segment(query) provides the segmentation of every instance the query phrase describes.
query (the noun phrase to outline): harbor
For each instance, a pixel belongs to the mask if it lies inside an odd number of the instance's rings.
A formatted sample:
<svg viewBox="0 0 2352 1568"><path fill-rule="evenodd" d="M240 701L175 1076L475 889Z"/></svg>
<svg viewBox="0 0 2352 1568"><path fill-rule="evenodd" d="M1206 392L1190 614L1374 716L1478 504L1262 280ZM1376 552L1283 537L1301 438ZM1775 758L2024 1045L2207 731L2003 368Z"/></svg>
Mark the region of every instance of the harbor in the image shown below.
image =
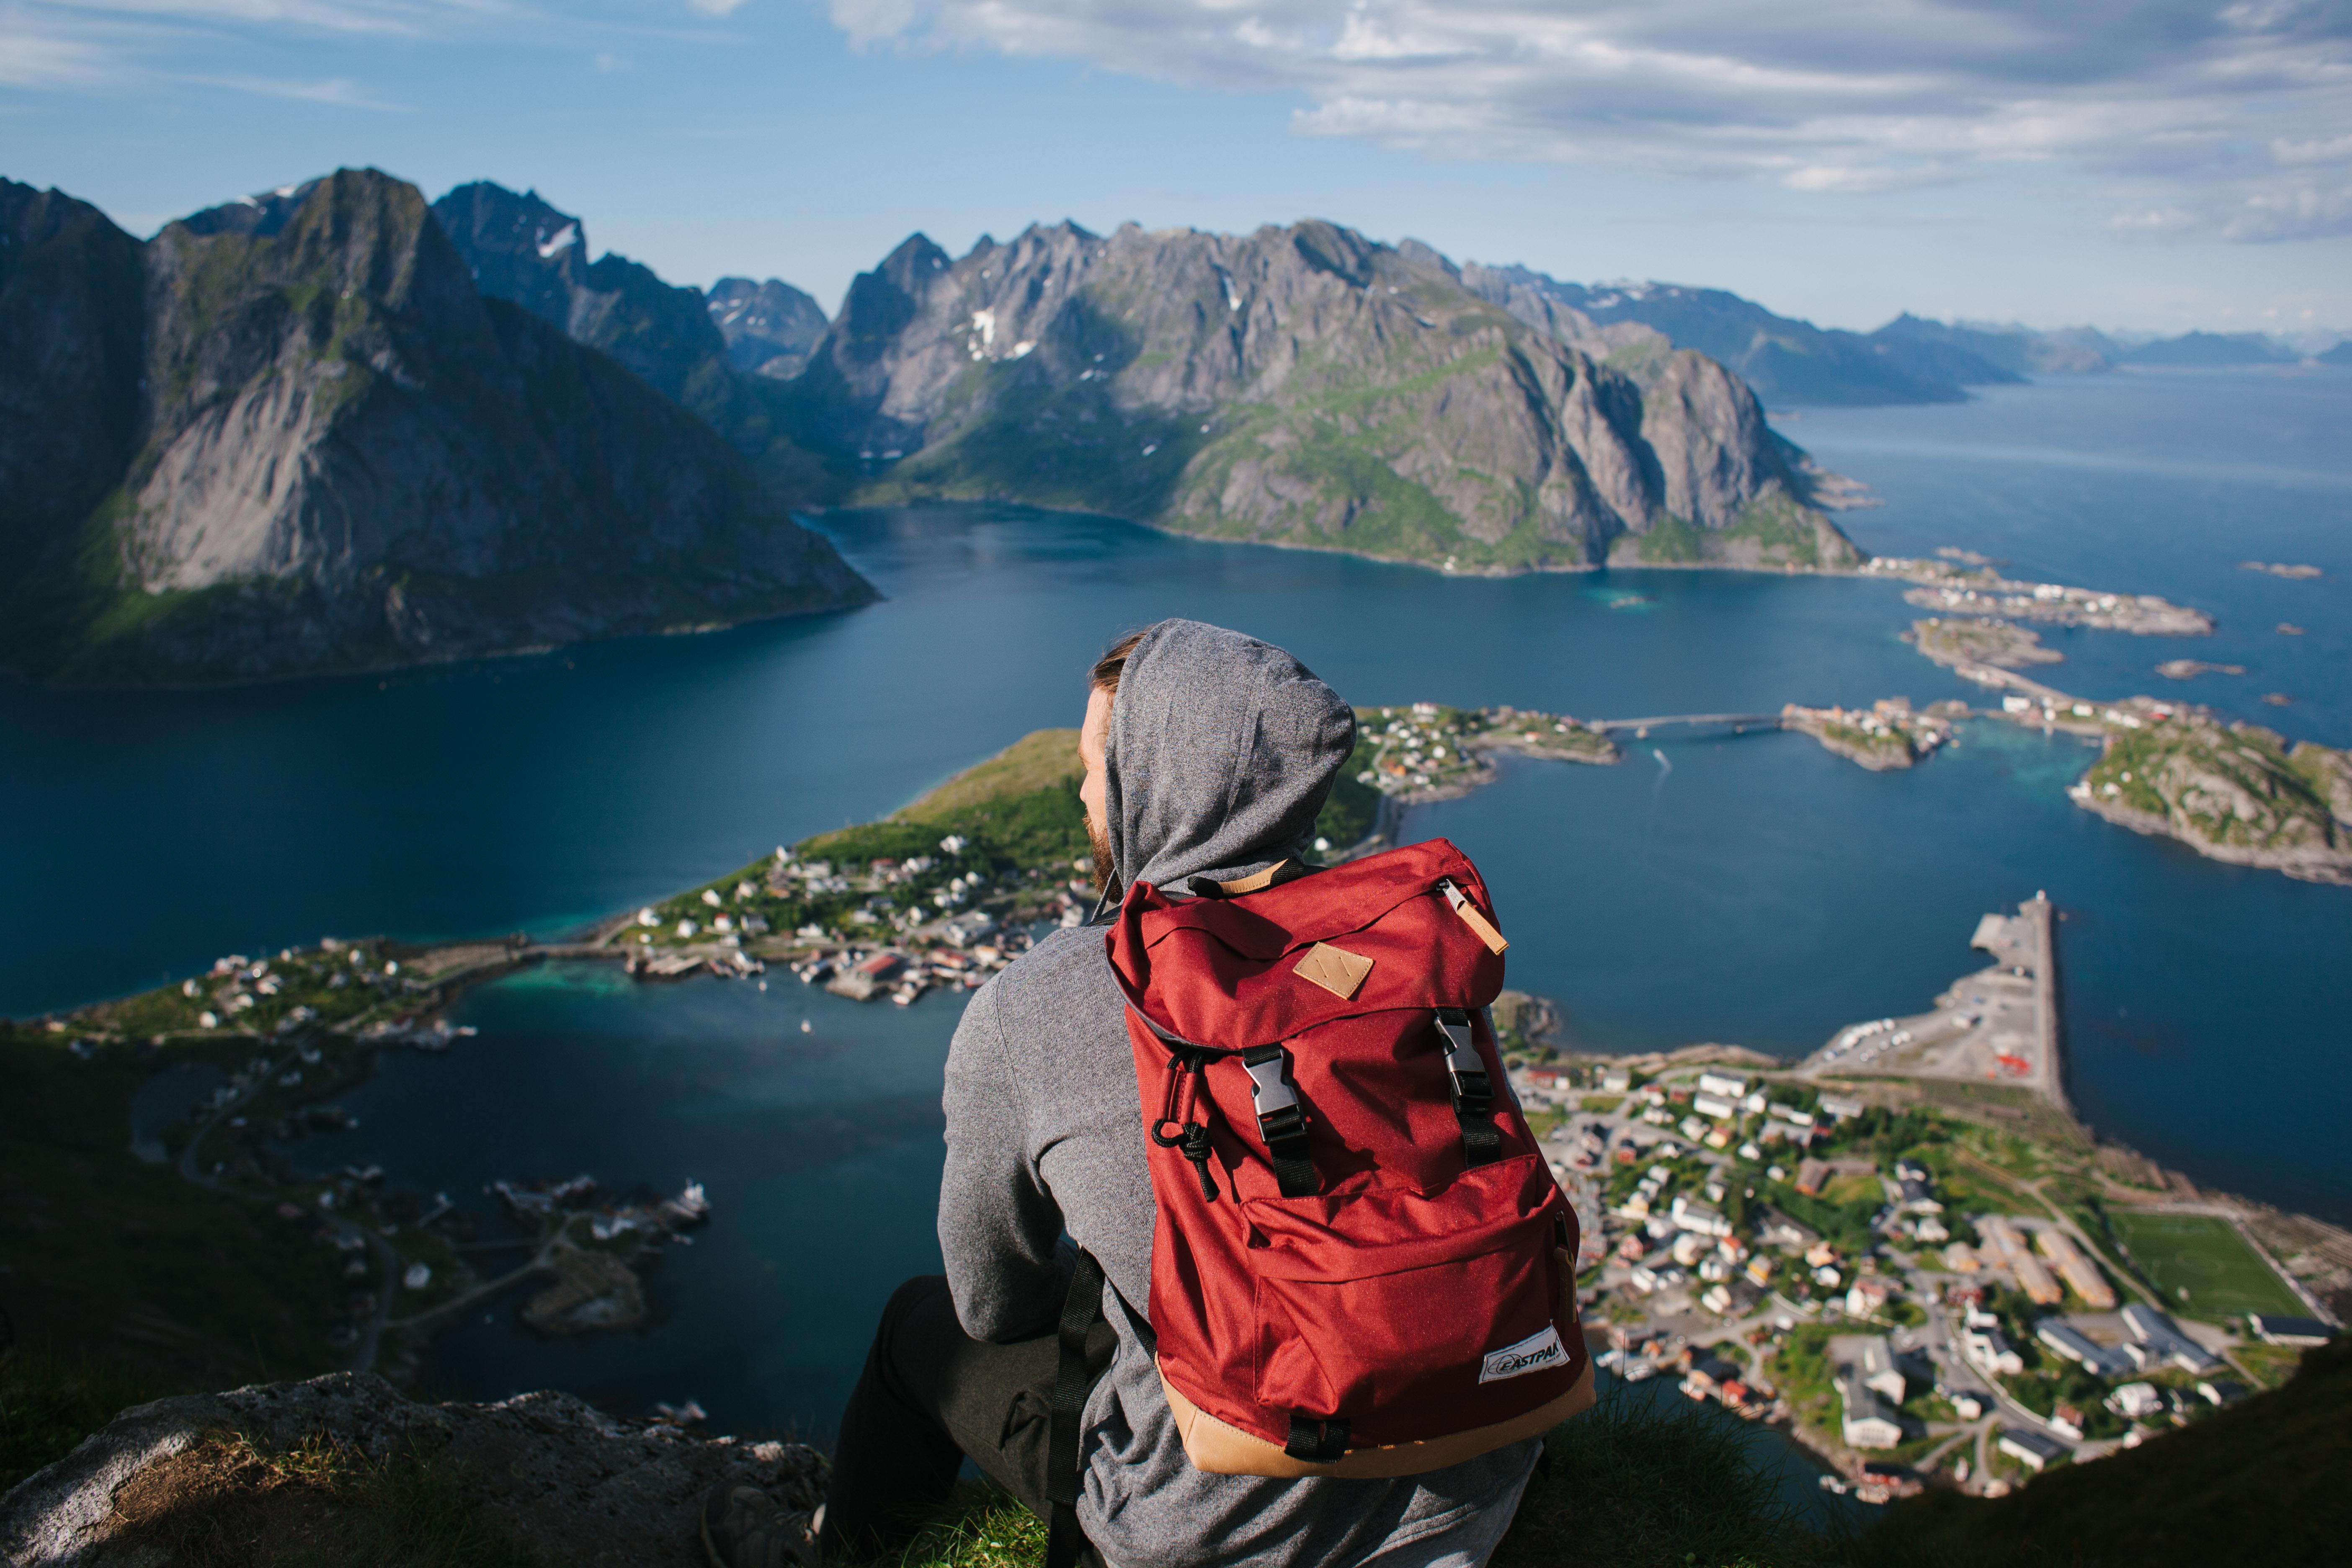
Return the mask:
<svg viewBox="0 0 2352 1568"><path fill-rule="evenodd" d="M1849 1025L1796 1068L1800 1076L1815 1081L1856 1072L2004 1085L2026 1090L2065 1117L2074 1115L2064 1089L2061 1048L2063 1026L2057 984L2055 923L2059 915L2044 893L2038 893L2011 914L1989 913L1980 918L1969 944L1994 959L1991 966L1964 977L1935 999L1934 1010L1905 1017L1887 1017Z"/></svg>

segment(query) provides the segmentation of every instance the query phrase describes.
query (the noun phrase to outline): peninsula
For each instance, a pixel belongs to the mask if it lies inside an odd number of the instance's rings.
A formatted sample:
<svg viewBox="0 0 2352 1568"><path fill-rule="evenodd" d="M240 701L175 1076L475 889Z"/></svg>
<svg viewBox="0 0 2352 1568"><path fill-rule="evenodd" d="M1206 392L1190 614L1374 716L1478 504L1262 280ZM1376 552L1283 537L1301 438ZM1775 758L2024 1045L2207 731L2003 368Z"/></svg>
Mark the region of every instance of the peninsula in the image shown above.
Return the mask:
<svg viewBox="0 0 2352 1568"><path fill-rule="evenodd" d="M2063 731L2098 742L2101 755L2067 793L2075 805L2137 832L2174 838L2211 859L2281 871L2298 879L2352 886L2352 752L2285 738L2266 727L2225 720L2206 707L2137 696L2113 703L2087 702L2007 669L1958 662L1956 673L2004 693L1996 718L2050 732Z"/></svg>

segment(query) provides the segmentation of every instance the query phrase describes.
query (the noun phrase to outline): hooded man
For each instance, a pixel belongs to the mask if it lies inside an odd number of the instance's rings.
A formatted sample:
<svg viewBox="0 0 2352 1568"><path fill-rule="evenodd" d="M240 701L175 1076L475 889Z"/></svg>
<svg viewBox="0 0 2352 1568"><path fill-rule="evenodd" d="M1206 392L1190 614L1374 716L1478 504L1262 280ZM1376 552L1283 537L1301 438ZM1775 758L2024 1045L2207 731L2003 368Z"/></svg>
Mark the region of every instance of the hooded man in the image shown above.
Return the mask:
<svg viewBox="0 0 2352 1568"><path fill-rule="evenodd" d="M1071 1242L1098 1260L1106 1278L1094 1359L1108 1363L1083 1410L1077 1517L1097 1560L1113 1568L1323 1567L1477 1568L1508 1527L1541 1444L1532 1438L1428 1475L1391 1479L1272 1479L1207 1474L1191 1467L1156 1370L1148 1310L1155 1210L1123 1000L1108 971L1100 925L1055 931L974 994L956 1031L945 1073L946 1157L938 1224L947 1275L910 1280L893 1296L844 1416L827 1504L814 1521L787 1514L750 1487L713 1496L705 1537L719 1568L772 1568L803 1561L812 1534L826 1559L895 1551L949 1492L965 1458L1038 1515L1048 1513L1050 1414ZM1081 794L1106 901L1139 881L1179 894L1300 858L1356 734L1351 709L1286 652L1238 633L1188 620L1166 620L1118 642L1094 668L1078 751L1086 770Z"/></svg>

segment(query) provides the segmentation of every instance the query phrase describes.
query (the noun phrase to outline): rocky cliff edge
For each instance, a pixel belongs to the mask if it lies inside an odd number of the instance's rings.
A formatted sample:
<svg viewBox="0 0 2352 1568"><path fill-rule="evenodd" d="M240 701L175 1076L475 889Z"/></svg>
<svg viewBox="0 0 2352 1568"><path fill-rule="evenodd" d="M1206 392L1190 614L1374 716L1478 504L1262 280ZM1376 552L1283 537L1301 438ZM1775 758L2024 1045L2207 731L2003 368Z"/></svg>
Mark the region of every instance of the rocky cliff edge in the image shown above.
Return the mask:
<svg viewBox="0 0 2352 1568"><path fill-rule="evenodd" d="M174 1560L153 1506L128 1506L140 1486L210 1438L232 1433L264 1453L323 1443L381 1461L399 1453L423 1458L497 1529L541 1562L590 1568L684 1568L702 1563L697 1510L706 1491L723 1481L745 1480L766 1489L790 1509L813 1509L822 1498L825 1460L804 1445L697 1437L669 1427L617 1423L569 1394L533 1393L490 1405L424 1405L406 1400L379 1377L341 1373L311 1380L168 1399L128 1410L62 1459L26 1479L0 1500L0 1562L17 1568L162 1568Z"/></svg>

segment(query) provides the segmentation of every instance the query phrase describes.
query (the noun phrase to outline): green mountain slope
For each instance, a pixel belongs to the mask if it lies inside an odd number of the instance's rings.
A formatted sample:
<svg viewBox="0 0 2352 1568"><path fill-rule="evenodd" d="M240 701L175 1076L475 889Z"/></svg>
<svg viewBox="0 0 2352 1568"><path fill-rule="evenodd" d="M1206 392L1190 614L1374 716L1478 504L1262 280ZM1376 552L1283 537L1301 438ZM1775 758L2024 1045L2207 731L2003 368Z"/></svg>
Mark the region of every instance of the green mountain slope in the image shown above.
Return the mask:
<svg viewBox="0 0 2352 1568"><path fill-rule="evenodd" d="M1308 223L1238 237L1124 227L1106 239L1064 223L952 259L919 235L856 282L808 370L782 389L803 442L856 465L856 499L990 498L1099 510L1214 537L1332 549L1481 572L1644 563L1804 568L1848 566L1859 554L1811 503L1813 473L1801 454L1769 430L1752 392L1716 363L1649 336L1579 346L1473 294L1434 252L1395 250L1329 224Z"/></svg>

